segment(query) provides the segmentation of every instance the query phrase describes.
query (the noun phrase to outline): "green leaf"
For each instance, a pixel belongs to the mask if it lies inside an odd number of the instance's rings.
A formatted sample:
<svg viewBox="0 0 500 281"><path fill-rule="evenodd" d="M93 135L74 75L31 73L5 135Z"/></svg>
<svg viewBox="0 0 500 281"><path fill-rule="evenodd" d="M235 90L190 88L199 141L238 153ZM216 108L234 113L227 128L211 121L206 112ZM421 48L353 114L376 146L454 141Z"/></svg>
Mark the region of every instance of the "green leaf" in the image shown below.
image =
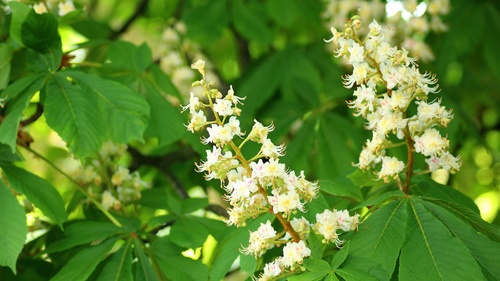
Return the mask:
<svg viewBox="0 0 500 281"><path fill-rule="evenodd" d="M209 203L208 198L188 198L181 201L181 205L182 213L185 214L191 213L197 210L205 208Z"/></svg>
<svg viewBox="0 0 500 281"><path fill-rule="evenodd" d="M497 79L500 79L500 60L496 53L497 47L500 42L498 36L484 36L483 45L483 54L486 62L493 71L497 77ZM500 30L500 13L498 9L494 7L493 3L486 3L487 7L488 21L487 25L491 30L492 34L499 34Z"/></svg>
<svg viewBox="0 0 500 281"><path fill-rule="evenodd" d="M47 181L21 168L19 168L7 162L0 162L0 165L4 173L7 177L11 186L18 192L24 194L29 201L42 211L42 213L53 220L62 228L62 224L67 220L67 214L64 207L64 203L61 196L55 188Z"/></svg>
<svg viewBox="0 0 500 281"><path fill-rule="evenodd" d="M353 149L349 147L346 140L351 139L352 129L352 124L342 117L331 113L321 114L318 135L318 147L320 147L317 157L317 172L318 178L331 179L349 172L353 169L349 164L354 162L354 156ZM335 158L335 162L331 160Z"/></svg>
<svg viewBox="0 0 500 281"><path fill-rule="evenodd" d="M163 274L170 280L175 281L187 281L191 280L195 281L200 280L208 280L208 268L198 260L193 260L182 255L182 250L173 244L168 237L163 237L154 241L150 247L150 251L153 258L158 265Z"/></svg>
<svg viewBox="0 0 500 281"><path fill-rule="evenodd" d="M155 281L160 280L155 273L150 261L144 252L142 248L142 242L138 238L134 238L134 247L136 255L137 261L134 265L135 265L135 281Z"/></svg>
<svg viewBox="0 0 500 281"><path fill-rule="evenodd" d="M359 187L353 184L348 178L344 177L339 177L332 180L320 180L319 184L321 191L336 196L341 197L345 197L351 199L353 199L358 202L363 202L363 195L362 195Z"/></svg>
<svg viewBox="0 0 500 281"><path fill-rule="evenodd" d="M154 64L152 65L151 66L151 72L153 76L156 88L167 95L176 97L180 99L182 99L181 95L179 91L172 82L169 76L164 73L159 67L158 65Z"/></svg>
<svg viewBox="0 0 500 281"><path fill-rule="evenodd" d="M176 219L174 224L172 225L169 237L172 242L182 247L187 248L191 248L193 249L201 246L206 240L209 234L208 230L201 224L195 219L191 219L190 217L186 216L181 216ZM195 229L197 231L192 231Z"/></svg>
<svg viewBox="0 0 500 281"><path fill-rule="evenodd" d="M232 1L233 13L233 18L232 18L234 26L239 33L245 38L251 41L255 41L264 45L267 45L271 43L274 37L273 33L266 23L266 12L263 6L254 2L245 3L241 0Z"/></svg>
<svg viewBox="0 0 500 281"><path fill-rule="evenodd" d="M240 253L238 249L247 244L249 237L249 231L255 231L261 223L263 223L268 220L272 221L274 216L270 214L263 215L252 221L248 221L247 226L236 229L235 227L229 227L224 238L219 241L215 250L209 266L211 266L210 275L210 280L220 280L224 277L231 267L231 266Z"/></svg>
<svg viewBox="0 0 500 281"><path fill-rule="evenodd" d="M328 272L332 269L329 263L319 258L306 258L308 259L304 259L303 264L309 271L314 272Z"/></svg>
<svg viewBox="0 0 500 281"><path fill-rule="evenodd" d="M331 268L333 269L337 269L346 259L348 255L349 251L350 240L348 242L344 244L341 250L336 253L331 262Z"/></svg>
<svg viewBox="0 0 500 281"><path fill-rule="evenodd" d="M276 23L276 24L280 25L284 27L290 27L294 20L300 15L300 11L294 1L282 0L269 0L265 2L267 13Z"/></svg>
<svg viewBox="0 0 500 281"><path fill-rule="evenodd" d="M447 228L435 217L423 207L418 199L413 198L408 200L408 213L406 241L401 250L399 273L399 278L403 280L481 280L483 275L480 268L466 247L460 240L453 236Z"/></svg>
<svg viewBox="0 0 500 281"><path fill-rule="evenodd" d="M0 144L0 161L11 162L17 161L21 161L23 160L22 156L18 153L13 153L10 147L10 146L4 144Z"/></svg>
<svg viewBox="0 0 500 281"><path fill-rule="evenodd" d="M168 203L167 203L169 195L167 189L165 188L160 188L156 187L149 189L145 189L141 191L141 198L136 202L140 205L155 209L168 209L169 207Z"/></svg>
<svg viewBox="0 0 500 281"><path fill-rule="evenodd" d="M9 266L13 272L17 274L16 265L16 261L23 247L28 231L24 209L19 204L16 198L12 193L5 185L2 180L0 183L0 196L1 200L0 209L0 231L0 266Z"/></svg>
<svg viewBox="0 0 500 281"><path fill-rule="evenodd" d="M399 253L405 238L405 226L407 218L406 209L406 200L402 199L394 201L382 206L371 214L358 228L358 232L352 236L350 242L348 259L352 260L354 264L358 261L357 256L361 258L361 263L364 259L368 260L373 259L379 262L388 275L384 278L389 278L394 270Z"/></svg>
<svg viewBox="0 0 500 281"><path fill-rule="evenodd" d="M12 14L12 20L10 24L10 35L17 43L22 44L22 26L28 16L32 10L30 7L25 4L15 1L9 1L8 5L11 10Z"/></svg>
<svg viewBox="0 0 500 281"><path fill-rule="evenodd" d="M91 221L87 220L85 221L71 222L71 224L65 225L65 230L64 232L66 237L58 240L48 246L47 253L53 253L69 249L73 247L105 239L124 232L122 229L108 222Z"/></svg>
<svg viewBox="0 0 500 281"><path fill-rule="evenodd" d="M310 258L314 258L321 259L325 250L326 246L326 245L322 242L323 236L321 235L315 233L317 232L311 231L308 238L308 246L311 250L311 254Z"/></svg>
<svg viewBox="0 0 500 281"><path fill-rule="evenodd" d="M380 205L390 200L396 200L405 196L405 194L400 190L396 190L394 191L384 192L363 202L362 204L356 206L351 210L356 210L360 209L364 207L368 207L370 209L375 208L375 209Z"/></svg>
<svg viewBox="0 0 500 281"><path fill-rule="evenodd" d="M214 0L196 6L183 9L183 14L181 18L185 21L187 28L187 37L206 44L212 44L222 33L227 26L228 20L228 13L227 8L228 4L228 0Z"/></svg>
<svg viewBox="0 0 500 281"><path fill-rule="evenodd" d="M290 281L305 281L320 280L320 279L328 274L328 272L318 271L314 272L305 272L299 275L295 275L291 276L286 280Z"/></svg>
<svg viewBox="0 0 500 281"><path fill-rule="evenodd" d="M240 267L241 271L248 273L249 275L253 275L255 272L257 268L257 262L256 258L250 255L247 255L240 253L239 257L240 263Z"/></svg>
<svg viewBox="0 0 500 281"><path fill-rule="evenodd" d="M282 52L278 52L264 59L262 63L258 64L252 72L248 74L240 85L234 89L237 95L242 97L246 97L244 110L246 115L254 116L256 111L272 97L282 79L282 62L285 58Z"/></svg>
<svg viewBox="0 0 500 281"><path fill-rule="evenodd" d="M340 268L335 271L335 273L340 276L345 280L348 281L363 281L380 280L371 275L367 273L362 269L344 268Z"/></svg>
<svg viewBox="0 0 500 281"><path fill-rule="evenodd" d="M54 50L61 48L61 39L58 32L58 25L57 20L53 14L49 13L38 14L33 10L31 10L22 25L22 41L24 45L28 47L43 53L53 49Z"/></svg>
<svg viewBox="0 0 500 281"><path fill-rule="evenodd" d="M10 76L11 62L13 51L13 50L12 46L5 44L0 44L0 90L3 90L8 84Z"/></svg>
<svg viewBox="0 0 500 281"><path fill-rule="evenodd" d="M54 15L50 13L37 14L34 10L31 10L22 25L22 41L24 45L43 55L46 62L42 65L46 66L46 70L54 71L58 69L60 65L62 56L62 46L61 39L58 32L58 22Z"/></svg>
<svg viewBox="0 0 500 281"><path fill-rule="evenodd" d="M16 80L11 84L0 94L1 98L6 98L7 101L11 99L13 99L18 95L23 92L31 86L36 81L40 80L43 76L39 73L33 73Z"/></svg>
<svg viewBox="0 0 500 281"><path fill-rule="evenodd" d="M456 237L466 246L479 264L488 272L493 276L500 276L500 268L498 265L498 261L500 257L500 243L490 240L485 236L477 232L471 227L459 219L444 208L435 204L421 200L415 199L427 209L431 211L434 215L444 223L452 233Z"/></svg>
<svg viewBox="0 0 500 281"><path fill-rule="evenodd" d="M426 175L414 178L414 181L417 183L416 186L411 188L411 193L422 196L428 197L454 202L462 206L467 207L479 214L479 210L477 206L472 199L465 195L459 191L449 186L440 184L436 182Z"/></svg>
<svg viewBox="0 0 500 281"><path fill-rule="evenodd" d="M69 280L76 281L85 281L90 275L108 252L111 250L117 239L109 239L99 244L85 249L84 249L79 252L69 260L55 276L50 279L52 281L65 281Z"/></svg>
<svg viewBox="0 0 500 281"><path fill-rule="evenodd" d="M117 251L110 256L108 261L103 268L96 281L133 281L134 279L132 273L132 248L131 250L132 240L128 239L125 245L124 245Z"/></svg>
<svg viewBox="0 0 500 281"><path fill-rule="evenodd" d="M100 105L102 103L105 116L105 123L108 138L115 143L127 143L134 140L143 141L143 134L147 124L149 115L149 106L143 97L129 88L117 82L100 78L100 77L76 71L64 71L64 74L74 79L88 95L93 95Z"/></svg>
<svg viewBox="0 0 500 281"><path fill-rule="evenodd" d="M112 63L112 66L127 69L133 70L137 74L141 73L147 69L152 63L152 55L151 50L148 45L144 43L140 46L136 46L130 42L122 41L115 41L109 45L108 54L107 52L108 58Z"/></svg>
<svg viewBox="0 0 500 281"><path fill-rule="evenodd" d="M26 88L22 89L18 88L18 84L9 86L5 91L5 92L14 94L7 105L6 115L0 126L0 142L7 144L14 153L16 149L17 138L20 121L21 121L25 110L27 108L32 97L42 87L45 82L39 75L34 75L32 76L28 76L25 81L30 84L26 85ZM31 81L31 79L36 79L38 80ZM21 79L20 81L25 79Z"/></svg>
<svg viewBox="0 0 500 281"><path fill-rule="evenodd" d="M316 137L316 133L314 129L314 120L310 119L306 119L300 128L287 145L285 155L281 158L283 162L293 169L300 171L301 170L307 171L310 167L310 163L311 151L313 150ZM295 118L294 121L298 119ZM296 108L295 106L292 108Z"/></svg>
<svg viewBox="0 0 500 281"><path fill-rule="evenodd" d="M320 73L316 67L304 54L304 50L293 47L286 48L284 52L287 59L283 61L283 68L285 72L281 85L281 89L284 96L289 99L296 99L300 102L307 104L311 108L315 108L319 106L319 99L321 83Z"/></svg>
<svg viewBox="0 0 500 281"><path fill-rule="evenodd" d="M159 145L161 146L170 144L179 139L187 132L183 124L183 118L181 117L180 110L173 107L153 86L148 83L145 84L146 90L145 97L151 109L149 118L147 128L145 133L147 137L157 137L159 141Z"/></svg>
<svg viewBox="0 0 500 281"><path fill-rule="evenodd" d="M356 169L355 171L347 176L354 184L360 187L367 186L372 186L378 184L380 181L375 178L373 174L369 172L365 172L359 169Z"/></svg>
<svg viewBox="0 0 500 281"><path fill-rule="evenodd" d="M452 202L423 197L422 199L429 201L446 209L451 213L458 217L470 225L474 228L479 232L487 236L491 239L495 241L500 242L500 230L496 227L490 224L483 220L479 214L466 207Z"/></svg>
<svg viewBox="0 0 500 281"><path fill-rule="evenodd" d="M47 123L55 131L59 134L73 154L78 157L85 157L94 153L100 149L105 137L105 121L97 105L97 102L93 96L89 95L80 87L71 83L60 71L52 77L47 84L46 88L47 92L44 102L44 111Z"/></svg>

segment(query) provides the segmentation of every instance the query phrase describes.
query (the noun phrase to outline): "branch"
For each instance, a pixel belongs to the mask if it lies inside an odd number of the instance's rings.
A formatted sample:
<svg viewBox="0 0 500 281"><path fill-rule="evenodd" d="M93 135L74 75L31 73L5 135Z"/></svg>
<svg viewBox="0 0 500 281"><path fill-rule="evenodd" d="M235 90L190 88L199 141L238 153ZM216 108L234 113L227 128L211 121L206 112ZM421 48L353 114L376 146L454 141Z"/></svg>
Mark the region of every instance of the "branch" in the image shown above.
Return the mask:
<svg viewBox="0 0 500 281"><path fill-rule="evenodd" d="M27 119L22 121L21 121L20 125L23 127L27 126L33 123L40 118L43 113L43 106L39 103L37 103L37 107L35 113Z"/></svg>
<svg viewBox="0 0 500 281"><path fill-rule="evenodd" d="M114 39L118 38L121 34L125 33L130 26L140 15L144 13L146 9L149 2L149 0L141 0L131 17L127 20L121 28L111 34L109 39L113 40Z"/></svg>

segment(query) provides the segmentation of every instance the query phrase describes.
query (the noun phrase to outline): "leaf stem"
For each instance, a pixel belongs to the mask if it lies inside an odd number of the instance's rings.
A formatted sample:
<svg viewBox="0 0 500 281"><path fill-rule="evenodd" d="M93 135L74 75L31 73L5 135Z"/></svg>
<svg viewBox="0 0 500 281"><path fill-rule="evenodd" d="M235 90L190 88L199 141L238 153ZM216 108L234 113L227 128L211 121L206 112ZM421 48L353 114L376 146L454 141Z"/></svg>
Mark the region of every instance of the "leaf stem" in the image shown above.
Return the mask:
<svg viewBox="0 0 500 281"><path fill-rule="evenodd" d="M44 161L57 171L68 179L77 186L79 191L83 193L98 209L102 211L105 216L115 225L119 227L122 227L121 223L107 210L103 207L101 203L99 202L88 193L85 188L85 185L77 181L62 170L53 163L47 158L41 154L31 148L26 146L21 146L36 156Z"/></svg>

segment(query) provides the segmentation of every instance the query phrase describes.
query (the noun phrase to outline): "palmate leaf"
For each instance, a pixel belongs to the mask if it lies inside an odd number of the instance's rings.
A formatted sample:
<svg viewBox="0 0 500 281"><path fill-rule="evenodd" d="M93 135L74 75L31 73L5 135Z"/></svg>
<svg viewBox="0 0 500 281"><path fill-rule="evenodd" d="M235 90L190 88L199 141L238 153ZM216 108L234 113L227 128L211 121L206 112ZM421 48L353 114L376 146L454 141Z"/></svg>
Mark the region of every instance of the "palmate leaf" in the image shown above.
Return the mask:
<svg viewBox="0 0 500 281"><path fill-rule="evenodd" d="M463 242L456 237L452 235L447 227L438 219L426 210L419 199L415 198L406 199L408 216L406 237L405 242L401 250L399 276L400 280L480 280L484 279L482 272L480 267Z"/></svg>
<svg viewBox="0 0 500 281"><path fill-rule="evenodd" d="M28 231L24 209L19 204L16 198L12 193L5 185L2 180L0 183L0 231L0 266L7 266L11 268L14 273L16 273L16 260L23 247L26 237Z"/></svg>
<svg viewBox="0 0 500 281"><path fill-rule="evenodd" d="M97 102L92 95L88 95L82 88L70 83L66 77L60 72L51 77L46 86L46 94L44 102L44 110L47 124L58 133L61 138L65 141L68 147L73 154L78 157L85 157L90 155L97 151L101 146L105 138L105 119L97 106Z"/></svg>
<svg viewBox="0 0 500 281"><path fill-rule="evenodd" d="M47 216L53 220L62 228L63 222L67 220L67 214L64 207L64 203L61 196L53 186L49 182L23 169L6 162L0 162L0 166L7 177L11 186L18 192L24 194L28 200L29 200Z"/></svg>
<svg viewBox="0 0 500 281"><path fill-rule="evenodd" d="M100 262L103 258L112 248L116 241L116 239L109 239L99 244L83 249L70 259L55 276L50 279L50 281L65 281L69 280L76 281L85 281L95 269Z"/></svg>

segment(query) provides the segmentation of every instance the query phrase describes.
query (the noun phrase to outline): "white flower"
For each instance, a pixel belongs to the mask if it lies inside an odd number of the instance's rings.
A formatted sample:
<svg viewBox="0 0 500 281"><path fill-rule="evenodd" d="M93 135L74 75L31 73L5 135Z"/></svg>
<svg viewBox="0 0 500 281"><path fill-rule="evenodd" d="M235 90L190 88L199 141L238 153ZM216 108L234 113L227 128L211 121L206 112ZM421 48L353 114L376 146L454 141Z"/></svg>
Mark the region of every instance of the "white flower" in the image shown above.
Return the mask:
<svg viewBox="0 0 500 281"><path fill-rule="evenodd" d="M231 101L224 99L217 99L213 106L214 111L220 116L229 116L233 114L232 104Z"/></svg>
<svg viewBox="0 0 500 281"><path fill-rule="evenodd" d="M123 182L131 179L131 177L130 173L128 169L120 165L113 175L111 179L111 183L112 181L113 185L118 186L122 185Z"/></svg>
<svg viewBox="0 0 500 281"><path fill-rule="evenodd" d="M396 157L391 157L386 156L382 157L382 167L379 173L378 174L379 178L382 179L387 182L389 178L393 178L398 176L399 173L403 170L405 166L403 162L398 160Z"/></svg>
<svg viewBox="0 0 500 281"><path fill-rule="evenodd" d="M303 240L298 241L300 242L290 242L285 245L283 249L283 256L280 260L281 264L286 267L290 267L293 268L297 265L302 264L304 258L311 256L311 251L305 244Z"/></svg>
<svg viewBox="0 0 500 281"><path fill-rule="evenodd" d="M448 147L448 141L440 135L439 131L433 128L430 128L425 130L421 136L414 136L415 145L415 151L422 154L426 156L435 155L439 154Z"/></svg>
<svg viewBox="0 0 500 281"><path fill-rule="evenodd" d="M64 2L60 2L58 5L59 13L58 11L59 16L63 16L75 10L75 7L72 0L65 0Z"/></svg>
<svg viewBox="0 0 500 281"><path fill-rule="evenodd" d="M284 145L277 146L273 144L271 140L269 139L265 139L265 141L263 142L261 150L263 155L269 157L273 158L277 158L284 155Z"/></svg>
<svg viewBox="0 0 500 281"><path fill-rule="evenodd" d="M274 247L273 240L277 234L272 226L269 220L265 224L261 223L259 227L256 231L250 233L249 244L247 248L241 249L243 253L252 255L256 257L259 257L266 252L270 248Z"/></svg>
<svg viewBox="0 0 500 281"><path fill-rule="evenodd" d="M268 133L274 130L274 126L275 125L271 124L268 126L264 126L259 122L256 120L254 120L254 124L251 131L248 136L249 139L256 142L263 143L267 138Z"/></svg>
<svg viewBox="0 0 500 281"><path fill-rule="evenodd" d="M192 132L197 131L204 127L206 125L207 121L206 117L203 111L199 110L199 111L192 113L192 117L190 121L187 126L186 126L188 130Z"/></svg>
<svg viewBox="0 0 500 281"><path fill-rule="evenodd" d="M203 76L205 73L205 61L200 59L200 60L197 61L191 65L191 68L194 69L198 70Z"/></svg>
<svg viewBox="0 0 500 281"><path fill-rule="evenodd" d="M264 267L263 273L261 274L257 280L260 281L266 281L270 279L279 275L282 271L281 266L278 260L276 260L266 264Z"/></svg>
<svg viewBox="0 0 500 281"><path fill-rule="evenodd" d="M111 193L112 192L105 190L102 194L101 205L102 203L103 208L107 210L111 208L119 209L121 204L120 203Z"/></svg>
<svg viewBox="0 0 500 281"><path fill-rule="evenodd" d="M37 3L36 2L33 6L34 11L38 14L48 13L46 12L48 12L45 3L41 2Z"/></svg>

